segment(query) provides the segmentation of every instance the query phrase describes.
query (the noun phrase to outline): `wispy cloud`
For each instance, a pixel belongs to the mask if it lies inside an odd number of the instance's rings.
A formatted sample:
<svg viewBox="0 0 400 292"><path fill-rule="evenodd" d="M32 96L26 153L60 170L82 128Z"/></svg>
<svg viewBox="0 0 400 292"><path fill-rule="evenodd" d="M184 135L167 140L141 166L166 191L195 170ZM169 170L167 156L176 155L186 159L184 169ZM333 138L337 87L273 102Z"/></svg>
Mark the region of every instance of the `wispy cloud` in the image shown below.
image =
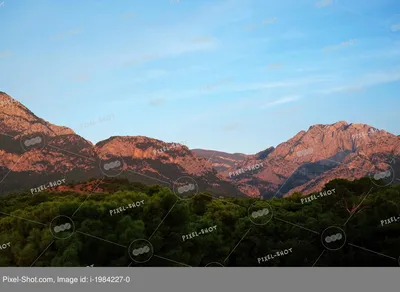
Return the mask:
<svg viewBox="0 0 400 292"><path fill-rule="evenodd" d="M271 82L253 83L241 84L237 84L225 87L225 92L242 92L257 91L266 89L279 88L291 88L297 86L309 85L326 81L330 79L328 76L310 76L310 77L294 79L282 81Z"/></svg>
<svg viewBox="0 0 400 292"><path fill-rule="evenodd" d="M320 8L323 7L330 5L334 4L333 3L333 0L324 0L316 2L316 7Z"/></svg>
<svg viewBox="0 0 400 292"><path fill-rule="evenodd" d="M71 30L65 33L50 37L51 40L59 40L72 35L80 34L82 31L82 29L74 29L76 30Z"/></svg>
<svg viewBox="0 0 400 292"><path fill-rule="evenodd" d="M295 70L298 72L313 72L321 70L321 68L311 67L305 67L303 68L299 68Z"/></svg>
<svg viewBox="0 0 400 292"><path fill-rule="evenodd" d="M263 109L269 108L278 105L288 103L295 101L301 98L301 96L297 96L296 95L292 96L286 96L273 101L267 103L261 106L260 108Z"/></svg>
<svg viewBox="0 0 400 292"><path fill-rule="evenodd" d="M371 87L382 84L400 81L400 73L393 71L395 72L377 72L364 74L359 80L354 80L345 84L341 85L333 86L330 88L321 90L317 90L315 93L319 94L323 94L327 95L336 93L353 91L356 89L364 89L368 87Z"/></svg>
<svg viewBox="0 0 400 292"><path fill-rule="evenodd" d="M161 98L165 101L193 100L215 95L225 96L236 93L242 93L248 95L259 94L260 98L243 98L226 104L225 108L234 110L243 108L244 107L254 107L254 101L257 100L264 102L266 97L263 91L272 89L281 90L289 90L291 91L297 87L303 87L307 85L322 83L330 80L329 76L312 76L310 77L271 82L233 83L233 82L211 88L207 91L201 91L196 88L186 89L164 88L164 89L151 92L147 91L139 92L135 95L139 96L143 96L147 99L133 100L131 97L128 99L113 100L112 103L121 105L126 104L134 104L147 103L152 100L157 100Z"/></svg>

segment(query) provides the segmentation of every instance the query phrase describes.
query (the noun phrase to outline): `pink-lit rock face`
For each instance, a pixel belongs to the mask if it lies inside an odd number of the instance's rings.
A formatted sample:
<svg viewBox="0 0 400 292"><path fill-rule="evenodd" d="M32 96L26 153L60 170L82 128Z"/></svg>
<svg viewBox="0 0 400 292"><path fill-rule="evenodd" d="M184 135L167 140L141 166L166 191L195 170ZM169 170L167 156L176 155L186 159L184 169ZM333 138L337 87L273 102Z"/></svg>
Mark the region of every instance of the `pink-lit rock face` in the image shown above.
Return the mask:
<svg viewBox="0 0 400 292"><path fill-rule="evenodd" d="M182 176L188 175L203 181L203 187L209 188L229 186L229 192L236 190L253 197L261 196L266 193L277 192L280 188L303 165L323 162L336 163L329 169L309 177L307 168L300 171L303 177L290 182L290 188L279 194L288 196L296 191L306 193L320 190L326 183L335 178L343 178L351 180L365 176L374 165L384 169L388 154L400 154L399 137L364 124L349 124L343 121L330 125L314 125L306 131L301 131L292 138L276 147L270 147L251 156L239 153L230 154L218 151L198 149L189 150L185 143L167 142L143 136L113 136L94 145L66 127L54 125L40 118L16 100L4 93L0 92L0 166L4 172L17 173L27 172L42 175L54 173L67 174L73 171L83 181L97 175L100 171L99 161L106 155L120 156L125 162L124 169L161 178L165 181L171 182ZM24 139L36 139L40 136L42 144L28 151L23 145Z"/></svg>
<svg viewBox="0 0 400 292"><path fill-rule="evenodd" d="M322 161L329 161L337 156L343 156L341 163L331 161L335 167L304 183L300 183L285 195L291 195L294 191L308 193L319 190L328 182L336 178L342 178L352 180L366 176L374 164L384 164L387 156L379 154L400 153L400 138L385 131L363 124L350 124L342 121L331 125L316 125L311 127L306 131L302 131L286 142L282 143L275 148L270 148L255 155L248 155L236 159L235 163L228 164L219 172L225 179L233 182L249 196L256 196L255 186L258 190L271 191L277 191L282 184L302 165L309 163L318 163ZM229 177L230 173L258 163L262 163L265 165L257 171L245 173L241 176ZM226 162L230 159L229 154L223 154L219 153L219 157L225 157ZM216 168L221 166L221 159L213 164ZM373 164L369 161L374 157ZM251 183L251 187L245 186ZM254 180L249 183L249 179Z"/></svg>

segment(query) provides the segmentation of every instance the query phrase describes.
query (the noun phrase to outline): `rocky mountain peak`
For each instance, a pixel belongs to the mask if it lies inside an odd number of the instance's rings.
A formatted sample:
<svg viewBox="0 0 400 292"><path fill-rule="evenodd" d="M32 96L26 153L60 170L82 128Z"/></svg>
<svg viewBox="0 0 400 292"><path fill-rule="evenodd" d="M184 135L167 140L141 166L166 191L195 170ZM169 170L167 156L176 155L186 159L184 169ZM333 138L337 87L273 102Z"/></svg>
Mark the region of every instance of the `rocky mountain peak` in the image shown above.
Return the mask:
<svg viewBox="0 0 400 292"><path fill-rule="evenodd" d="M67 127L54 125L38 117L22 104L15 99L3 92L0 92L0 131L7 134L14 135L20 134L19 135L37 132L39 132L45 135L50 136L64 135L75 134L73 130Z"/></svg>

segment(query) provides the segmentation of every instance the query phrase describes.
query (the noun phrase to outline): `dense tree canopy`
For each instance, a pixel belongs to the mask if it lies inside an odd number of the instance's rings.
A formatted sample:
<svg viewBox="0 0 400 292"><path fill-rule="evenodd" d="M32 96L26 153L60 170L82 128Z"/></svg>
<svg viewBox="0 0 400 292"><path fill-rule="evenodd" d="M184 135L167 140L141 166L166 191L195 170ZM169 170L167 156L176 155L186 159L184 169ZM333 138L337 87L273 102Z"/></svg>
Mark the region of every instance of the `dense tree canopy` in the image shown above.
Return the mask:
<svg viewBox="0 0 400 292"><path fill-rule="evenodd" d="M119 180L108 180L103 188L104 193L88 194L78 194L70 191L59 193L42 192L34 195L27 193L13 194L0 199L0 266L86 266L90 265L99 266L205 266L213 261L227 266L397 266L400 253L400 222L381 221L400 216L400 186L396 185L378 188L367 178L356 181L334 180L326 185L325 190L335 189L335 194L304 202L300 193L288 198L277 198L269 200L229 198L225 199L214 199L210 194L202 193L190 200L180 200L170 189L159 186L147 186ZM330 226L339 226L346 233L346 244L336 251L326 250L322 242L324 230ZM153 257L142 264L131 260L129 245L137 239L144 239L151 243ZM72 219L74 232L62 231L56 234L50 230L61 214ZM262 226L252 216L252 212L261 206L270 206L269 221ZM269 254L291 249L287 253L265 261ZM201 229L209 231L202 234Z"/></svg>

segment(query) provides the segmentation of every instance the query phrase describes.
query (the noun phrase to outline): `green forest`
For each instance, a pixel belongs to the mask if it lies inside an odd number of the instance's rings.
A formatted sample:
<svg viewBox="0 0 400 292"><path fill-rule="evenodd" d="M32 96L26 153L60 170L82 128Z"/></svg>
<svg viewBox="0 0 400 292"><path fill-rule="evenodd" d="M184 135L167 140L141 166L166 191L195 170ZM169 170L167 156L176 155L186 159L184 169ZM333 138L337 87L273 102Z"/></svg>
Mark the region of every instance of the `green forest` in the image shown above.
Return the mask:
<svg viewBox="0 0 400 292"><path fill-rule="evenodd" d="M16 193L0 198L0 266L27 267L87 267L129 267L142 266L165 267L202 267L206 266L245 267L282 266L286 267L337 266L398 266L400 253L400 185L377 187L368 177L355 181L337 179L328 183L322 191L333 190L329 195L318 197L316 193L313 200L302 200L302 195L297 193L288 198L276 198L269 200L261 200L257 198L214 198L208 193L200 193L190 200L181 200L168 188L156 185L150 186L119 179L105 179L101 184L102 193L51 192L45 191L33 195L29 192ZM327 249L323 243L325 230L331 226L340 227L345 234L342 245ZM132 260L132 253L141 260ZM335 233L328 238L336 240Z"/></svg>

